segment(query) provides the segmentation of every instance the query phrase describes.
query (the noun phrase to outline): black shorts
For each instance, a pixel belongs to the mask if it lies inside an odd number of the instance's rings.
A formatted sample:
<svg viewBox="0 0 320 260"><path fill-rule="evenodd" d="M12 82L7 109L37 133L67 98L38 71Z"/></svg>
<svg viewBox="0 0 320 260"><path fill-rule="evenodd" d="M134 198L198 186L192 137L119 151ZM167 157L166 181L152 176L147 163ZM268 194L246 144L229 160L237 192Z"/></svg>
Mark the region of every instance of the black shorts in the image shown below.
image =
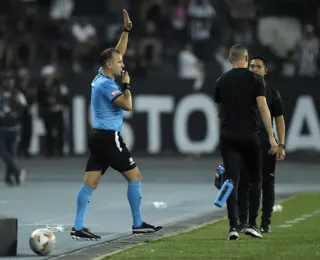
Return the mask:
<svg viewBox="0 0 320 260"><path fill-rule="evenodd" d="M87 162L86 171L95 171L102 170L103 175L109 166L117 171L122 173L133 169L137 166L126 146L119 132L112 131L106 130L93 129L89 136L88 142L89 150L89 157Z"/></svg>

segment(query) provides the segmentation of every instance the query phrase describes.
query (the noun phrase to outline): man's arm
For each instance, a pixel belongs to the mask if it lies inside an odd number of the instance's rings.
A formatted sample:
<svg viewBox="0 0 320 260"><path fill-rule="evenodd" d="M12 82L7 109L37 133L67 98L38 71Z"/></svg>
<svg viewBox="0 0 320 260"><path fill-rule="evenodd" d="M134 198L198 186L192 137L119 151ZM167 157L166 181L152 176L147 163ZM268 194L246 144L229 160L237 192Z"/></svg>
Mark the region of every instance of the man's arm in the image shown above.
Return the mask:
<svg viewBox="0 0 320 260"><path fill-rule="evenodd" d="M285 124L284 115L283 117L284 111L282 101L280 94L277 89L272 89L272 109L273 113L272 113L275 118L276 127L279 140L279 144L285 144Z"/></svg>
<svg viewBox="0 0 320 260"><path fill-rule="evenodd" d="M121 95L114 99L114 104L126 111L131 111L132 109L132 100L131 93L129 89L125 89L123 92L123 95Z"/></svg>
<svg viewBox="0 0 320 260"><path fill-rule="evenodd" d="M124 28L118 43L116 47L114 48L120 52L122 56L124 56L126 52L128 41L128 37L130 29L131 31L132 26L132 22L131 22L128 14L126 10L123 10L124 26Z"/></svg>
<svg viewBox="0 0 320 260"><path fill-rule="evenodd" d="M123 90L123 95L120 95L115 98L112 102L114 102L114 104L126 111L131 111L132 109L132 100L129 83L130 83L130 78L127 71L125 73L122 78L124 91Z"/></svg>
<svg viewBox="0 0 320 260"><path fill-rule="evenodd" d="M279 143L280 144L284 145L285 143L285 122L284 117L282 114L281 116L275 117L275 120L277 133L279 140L278 139Z"/></svg>
<svg viewBox="0 0 320 260"><path fill-rule="evenodd" d="M266 97L264 96L257 96L256 98L258 110L259 110L261 117L262 120L268 135L269 139L273 137L272 125L271 118L270 110L269 109L266 101Z"/></svg>
<svg viewBox="0 0 320 260"><path fill-rule="evenodd" d="M275 140L273 135L271 117L270 111L266 100L266 86L263 77L255 73L253 73L255 89L255 95L258 109L260 113L261 117L262 120L268 135L270 143L275 143Z"/></svg>
<svg viewBox="0 0 320 260"><path fill-rule="evenodd" d="M217 110L217 115L220 120L222 117L222 101L220 92L221 82L221 78L218 78L217 82L216 80L215 93L214 97L215 101Z"/></svg>
<svg viewBox="0 0 320 260"><path fill-rule="evenodd" d="M285 156L285 122L283 114L284 112L281 97L279 92L275 89L273 89L272 96L272 111L273 115L275 118L276 128L279 141L279 148L277 152L277 160L284 160Z"/></svg>

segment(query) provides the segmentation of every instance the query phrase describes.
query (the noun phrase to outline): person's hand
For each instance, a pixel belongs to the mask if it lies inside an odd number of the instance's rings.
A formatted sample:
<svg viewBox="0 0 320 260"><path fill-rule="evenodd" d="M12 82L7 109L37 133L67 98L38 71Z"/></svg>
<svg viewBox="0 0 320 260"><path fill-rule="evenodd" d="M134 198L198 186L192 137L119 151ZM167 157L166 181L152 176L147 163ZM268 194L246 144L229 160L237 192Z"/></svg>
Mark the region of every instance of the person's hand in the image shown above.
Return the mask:
<svg viewBox="0 0 320 260"><path fill-rule="evenodd" d="M122 83L125 84L130 84L130 77L127 71L125 71L122 76Z"/></svg>
<svg viewBox="0 0 320 260"><path fill-rule="evenodd" d="M130 19L129 15L125 9L123 9L123 14L124 24L124 28L128 30L131 30L132 28L132 21Z"/></svg>
<svg viewBox="0 0 320 260"><path fill-rule="evenodd" d="M272 136L273 137L269 138L269 141L271 148L268 153L271 155L277 154L276 153L278 149L278 145L274 137Z"/></svg>
<svg viewBox="0 0 320 260"><path fill-rule="evenodd" d="M285 151L284 147L280 146L279 145L276 155L277 160L284 160L286 155L285 152Z"/></svg>

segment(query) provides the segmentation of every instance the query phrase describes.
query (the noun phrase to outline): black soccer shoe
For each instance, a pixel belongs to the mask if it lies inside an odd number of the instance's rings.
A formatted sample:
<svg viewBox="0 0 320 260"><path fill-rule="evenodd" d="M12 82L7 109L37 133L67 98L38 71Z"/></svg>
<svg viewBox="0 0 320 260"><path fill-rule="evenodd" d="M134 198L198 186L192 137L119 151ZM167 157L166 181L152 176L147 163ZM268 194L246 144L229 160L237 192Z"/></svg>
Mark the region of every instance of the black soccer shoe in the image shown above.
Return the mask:
<svg viewBox="0 0 320 260"><path fill-rule="evenodd" d="M250 235L252 237L259 238L263 238L262 234L261 234L259 229L258 229L256 225L249 225L245 230L245 232L244 232L246 235Z"/></svg>
<svg viewBox="0 0 320 260"><path fill-rule="evenodd" d="M84 227L83 229L86 231L90 231L90 228ZM72 232L76 232L75 228L73 227L71 231Z"/></svg>
<svg viewBox="0 0 320 260"><path fill-rule="evenodd" d="M79 240L96 241L101 239L101 237L92 233L91 233L89 229L84 227L82 230L78 231L73 227L70 234L72 239Z"/></svg>
<svg viewBox="0 0 320 260"><path fill-rule="evenodd" d="M261 233L271 233L271 226L267 223L263 221L261 223L260 229Z"/></svg>
<svg viewBox="0 0 320 260"><path fill-rule="evenodd" d="M149 224L145 222L144 221L140 227L132 227L132 233L135 234L143 234L154 233L159 231L163 229L163 227L161 226L154 226Z"/></svg>
<svg viewBox="0 0 320 260"><path fill-rule="evenodd" d="M238 230L239 229L231 227L229 230L228 236L227 239L230 240L237 240L239 239L239 235Z"/></svg>

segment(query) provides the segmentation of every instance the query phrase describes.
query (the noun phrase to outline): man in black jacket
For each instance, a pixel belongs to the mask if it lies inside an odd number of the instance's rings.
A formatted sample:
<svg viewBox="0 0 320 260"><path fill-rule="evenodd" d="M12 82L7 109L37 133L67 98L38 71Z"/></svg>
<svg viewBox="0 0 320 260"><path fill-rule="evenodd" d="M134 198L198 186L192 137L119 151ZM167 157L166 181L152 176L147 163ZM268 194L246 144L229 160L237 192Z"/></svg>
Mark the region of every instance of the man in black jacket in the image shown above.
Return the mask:
<svg viewBox="0 0 320 260"><path fill-rule="evenodd" d="M26 100L24 96L15 86L15 81L13 75L9 72L5 72L2 76L1 84L0 89L0 156L4 162L6 166L6 171L5 180L6 184L11 186L15 185L19 185L23 180L24 182L26 171L20 168L15 160L15 156L18 142L21 124L21 117L25 109L27 104Z"/></svg>

